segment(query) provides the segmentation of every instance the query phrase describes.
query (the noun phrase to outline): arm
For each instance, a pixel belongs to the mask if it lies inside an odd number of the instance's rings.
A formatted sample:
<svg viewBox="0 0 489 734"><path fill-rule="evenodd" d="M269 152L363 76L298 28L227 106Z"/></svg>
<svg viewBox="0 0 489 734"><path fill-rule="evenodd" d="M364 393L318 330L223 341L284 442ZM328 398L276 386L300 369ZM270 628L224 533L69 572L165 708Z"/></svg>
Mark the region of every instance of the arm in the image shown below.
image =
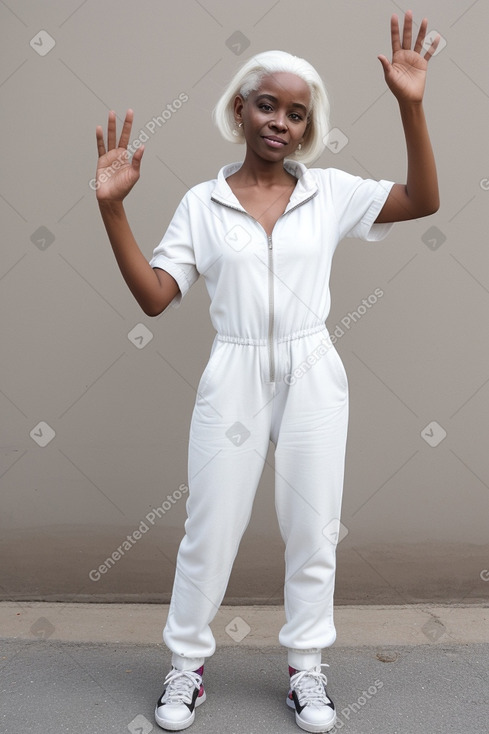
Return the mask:
<svg viewBox="0 0 489 734"><path fill-rule="evenodd" d="M152 268L142 253L131 231L123 206L123 200L139 178L141 160L144 150L144 146L136 150L131 162L127 151L133 116L132 110L128 110L120 137L119 144L116 148L116 130L115 113L109 113L106 151L101 125L97 126L96 133L99 158L97 167L96 182L97 199L104 224L118 264L125 281L144 312L150 316L155 316L163 312L179 291L179 288L174 278L164 270Z"/></svg>
<svg viewBox="0 0 489 734"><path fill-rule="evenodd" d="M424 57L420 55L427 29L427 19L422 20L413 50L411 50L412 34L412 15L410 11L406 13L401 44L398 18L394 15L391 20L392 54L392 64L384 55L378 57L383 66L386 82L398 101L406 142L408 167L406 184L395 184L376 220L377 223L381 223L406 220L431 215L439 209L439 194L436 168L422 103L425 86L428 62L436 49L440 38L434 41Z"/></svg>

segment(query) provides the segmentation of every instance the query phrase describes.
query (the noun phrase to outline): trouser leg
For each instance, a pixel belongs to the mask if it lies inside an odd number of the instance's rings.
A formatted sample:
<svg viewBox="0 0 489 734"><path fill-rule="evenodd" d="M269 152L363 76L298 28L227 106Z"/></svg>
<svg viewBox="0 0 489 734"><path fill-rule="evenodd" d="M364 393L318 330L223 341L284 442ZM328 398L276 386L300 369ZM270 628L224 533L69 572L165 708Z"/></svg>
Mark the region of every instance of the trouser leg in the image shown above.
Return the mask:
<svg viewBox="0 0 489 734"><path fill-rule="evenodd" d="M269 410L256 384L251 392L245 380L240 385L237 375L231 381L226 366L227 351L223 347L215 374L216 391L207 385L197 400L191 423L188 464L189 474L189 492L184 537L179 547L172 595L167 622L163 634L164 641L172 653L172 664L181 669L196 668L215 651L215 640L209 625L216 614L223 599L242 536L249 522L256 490L262 473L269 442ZM251 378L253 364L245 365ZM249 356L247 350L240 360Z"/></svg>
<svg viewBox="0 0 489 734"><path fill-rule="evenodd" d="M252 450L244 452L238 457L229 452L211 457L195 476L189 479L188 518L185 524L185 535L179 547L174 583L168 618L164 632L164 641L173 652L172 663L180 668L191 667L202 659L212 655L215 650L215 640L209 625L220 607L242 536L249 522L254 497L263 467L262 456Z"/></svg>
<svg viewBox="0 0 489 734"><path fill-rule="evenodd" d="M276 506L279 525L285 544L286 576L284 590L286 622L279 633L279 642L289 649L289 664L298 669L308 668L321 662L321 648L332 645L336 637L333 615L333 603L336 562L336 533L339 524L343 486L348 416L348 398L346 378L338 354L325 355L323 364L317 363L301 379L290 385L283 401L283 411L276 415L277 437L275 456L276 478Z"/></svg>

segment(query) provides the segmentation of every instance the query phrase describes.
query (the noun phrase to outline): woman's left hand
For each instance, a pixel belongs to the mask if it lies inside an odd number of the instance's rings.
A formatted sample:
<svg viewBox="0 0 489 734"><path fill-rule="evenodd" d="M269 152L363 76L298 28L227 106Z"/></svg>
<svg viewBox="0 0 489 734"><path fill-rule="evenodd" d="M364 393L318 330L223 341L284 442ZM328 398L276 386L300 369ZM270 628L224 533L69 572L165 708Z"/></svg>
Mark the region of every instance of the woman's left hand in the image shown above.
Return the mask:
<svg viewBox="0 0 489 734"><path fill-rule="evenodd" d="M421 23L413 49L411 49L412 41L412 30L413 20L411 11L407 11L404 18L404 24L401 44L399 21L396 14L391 17L392 63L383 55L378 56L383 67L386 83L399 102L416 103L421 103L423 98L428 64L429 60L434 53L440 40L440 36L436 37L425 54L421 55L428 22L426 17Z"/></svg>

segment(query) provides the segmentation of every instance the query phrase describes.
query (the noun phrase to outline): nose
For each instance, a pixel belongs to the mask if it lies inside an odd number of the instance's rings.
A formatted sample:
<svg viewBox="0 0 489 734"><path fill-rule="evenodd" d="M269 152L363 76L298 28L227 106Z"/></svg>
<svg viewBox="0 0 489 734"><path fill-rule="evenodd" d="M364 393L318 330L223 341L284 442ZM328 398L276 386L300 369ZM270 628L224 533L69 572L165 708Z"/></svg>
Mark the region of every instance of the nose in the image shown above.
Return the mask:
<svg viewBox="0 0 489 734"><path fill-rule="evenodd" d="M277 114L274 120L270 121L270 126L275 128L275 129L283 131L287 130L287 127L285 117L283 114L277 113Z"/></svg>

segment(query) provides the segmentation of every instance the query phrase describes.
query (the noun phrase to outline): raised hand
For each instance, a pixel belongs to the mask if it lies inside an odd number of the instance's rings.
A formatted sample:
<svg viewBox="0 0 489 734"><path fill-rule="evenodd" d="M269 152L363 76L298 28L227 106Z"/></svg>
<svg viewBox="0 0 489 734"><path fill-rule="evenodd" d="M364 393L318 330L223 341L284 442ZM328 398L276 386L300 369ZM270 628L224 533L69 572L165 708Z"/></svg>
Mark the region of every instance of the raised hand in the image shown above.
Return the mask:
<svg viewBox="0 0 489 734"><path fill-rule="evenodd" d="M97 126L96 135L99 159L97 165L95 189L98 201L122 201L139 179L141 159L144 151L144 145L135 151L131 161L127 147L129 142L133 119L133 110L129 109L126 113L118 145L116 143L116 116L114 111L109 111L107 134L107 149L104 142L102 126Z"/></svg>
<svg viewBox="0 0 489 734"><path fill-rule="evenodd" d="M400 35L399 20L396 14L391 17L392 63L383 55L378 56L384 70L385 79L387 84L399 102L420 103L423 98L425 87L428 62L434 53L440 40L440 36L436 37L424 55L421 54L426 33L428 22L426 18L422 20L413 50L411 49L413 20L411 11L407 11L404 18L402 41Z"/></svg>

